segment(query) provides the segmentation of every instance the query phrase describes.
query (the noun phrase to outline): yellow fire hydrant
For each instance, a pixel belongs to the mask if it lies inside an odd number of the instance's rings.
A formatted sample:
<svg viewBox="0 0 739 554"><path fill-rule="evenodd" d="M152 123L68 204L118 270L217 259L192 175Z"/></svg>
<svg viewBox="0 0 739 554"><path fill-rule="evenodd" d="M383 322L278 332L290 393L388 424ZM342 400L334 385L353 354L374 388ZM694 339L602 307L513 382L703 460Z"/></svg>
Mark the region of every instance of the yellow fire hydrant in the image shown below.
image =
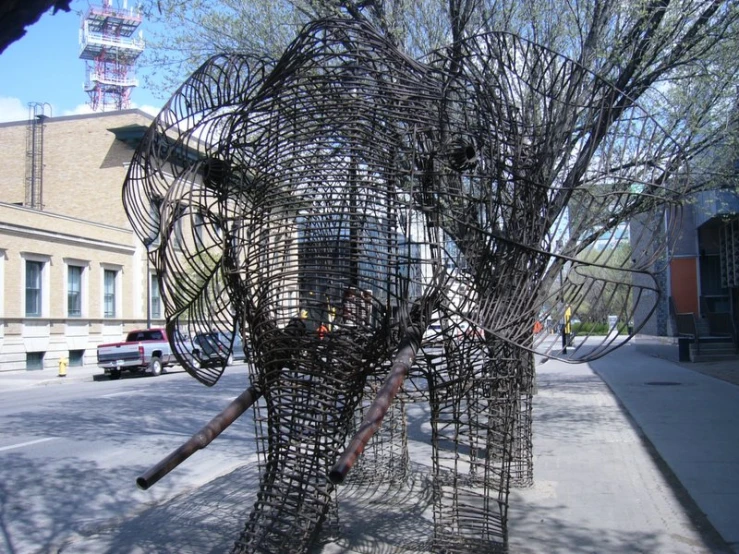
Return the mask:
<svg viewBox="0 0 739 554"><path fill-rule="evenodd" d="M66 377L67 373L67 369L68 361L66 358L60 358L58 366L58 377Z"/></svg>

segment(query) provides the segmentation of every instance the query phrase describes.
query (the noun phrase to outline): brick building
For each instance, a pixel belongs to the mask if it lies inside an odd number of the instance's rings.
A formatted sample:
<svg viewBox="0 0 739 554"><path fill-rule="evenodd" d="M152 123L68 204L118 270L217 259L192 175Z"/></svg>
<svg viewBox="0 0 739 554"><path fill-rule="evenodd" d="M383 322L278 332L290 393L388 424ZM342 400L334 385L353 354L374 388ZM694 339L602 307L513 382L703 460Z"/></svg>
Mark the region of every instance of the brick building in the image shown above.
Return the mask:
<svg viewBox="0 0 739 554"><path fill-rule="evenodd" d="M118 111L65 117L36 116L27 121L0 123L0 332L0 371L31 369L56 369L59 358L68 358L71 367L95 362L96 346L102 342L117 341L130 329L163 322L161 304L156 283L148 266L144 247L134 234L123 209L121 189L134 148L153 118L139 110Z"/></svg>
<svg viewBox="0 0 739 554"><path fill-rule="evenodd" d="M664 294L651 318L636 305L635 323L643 326L641 333L665 336L691 336L715 343L702 347L704 352L711 348L733 358L739 348L739 247L739 197L734 190L709 190L692 195L684 205L678 225L676 240L671 246L669 260L663 259L657 269L666 269L657 276ZM651 218L654 236L662 235L670 224L666 216ZM639 220L631 222L632 227L646 224ZM716 351L714 359L720 355ZM714 358L703 356L707 360Z"/></svg>

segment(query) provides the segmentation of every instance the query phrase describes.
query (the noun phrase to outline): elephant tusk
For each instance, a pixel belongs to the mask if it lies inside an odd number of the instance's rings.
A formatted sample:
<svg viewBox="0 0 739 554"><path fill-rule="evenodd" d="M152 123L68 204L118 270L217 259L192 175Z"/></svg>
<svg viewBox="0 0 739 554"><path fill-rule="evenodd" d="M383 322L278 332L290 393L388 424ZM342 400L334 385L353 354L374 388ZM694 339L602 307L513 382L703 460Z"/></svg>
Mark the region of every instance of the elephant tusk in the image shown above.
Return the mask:
<svg viewBox="0 0 739 554"><path fill-rule="evenodd" d="M235 399L220 413L216 416L186 442L163 459L158 463L136 479L137 486L145 491L197 451L206 447L229 426L260 398L261 393L253 387L249 387Z"/></svg>
<svg viewBox="0 0 739 554"><path fill-rule="evenodd" d="M371 438L380 427L382 422L410 369L415 361L420 342L420 333L414 336L406 336L401 343L395 356L389 374L367 412L358 430L348 446L330 471L328 477L329 481L334 484L341 484Z"/></svg>

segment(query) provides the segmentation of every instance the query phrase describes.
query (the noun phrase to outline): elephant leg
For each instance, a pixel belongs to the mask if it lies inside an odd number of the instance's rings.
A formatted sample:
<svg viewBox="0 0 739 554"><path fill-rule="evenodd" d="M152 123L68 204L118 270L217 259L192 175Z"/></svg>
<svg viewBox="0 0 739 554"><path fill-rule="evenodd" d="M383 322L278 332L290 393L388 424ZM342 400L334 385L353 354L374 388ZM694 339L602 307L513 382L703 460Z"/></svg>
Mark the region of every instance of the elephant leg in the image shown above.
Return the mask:
<svg viewBox="0 0 739 554"><path fill-rule="evenodd" d="M399 394L383 419L381 427L372 437L347 477L345 484L359 487L375 485L379 483L401 483L406 480L410 466L410 460L408 448L407 426L404 394ZM354 413L352 424L352 432L358 428L384 380L385 373L377 373L370 376L365 384L362 402L359 403Z"/></svg>
<svg viewBox="0 0 739 554"><path fill-rule="evenodd" d="M448 381L435 381L431 393L434 496L434 552L473 552L505 550L507 543L507 513L514 426L518 405L515 380L510 376L491 371L487 361L485 370L475 371L471 374L456 372L461 378L453 378L454 367Z"/></svg>
<svg viewBox="0 0 739 554"><path fill-rule="evenodd" d="M521 488L533 486L533 430L532 426L533 420L533 396L535 392L535 367L532 353L519 348L518 356L520 364L519 385L519 401L514 430L511 475L511 486Z"/></svg>

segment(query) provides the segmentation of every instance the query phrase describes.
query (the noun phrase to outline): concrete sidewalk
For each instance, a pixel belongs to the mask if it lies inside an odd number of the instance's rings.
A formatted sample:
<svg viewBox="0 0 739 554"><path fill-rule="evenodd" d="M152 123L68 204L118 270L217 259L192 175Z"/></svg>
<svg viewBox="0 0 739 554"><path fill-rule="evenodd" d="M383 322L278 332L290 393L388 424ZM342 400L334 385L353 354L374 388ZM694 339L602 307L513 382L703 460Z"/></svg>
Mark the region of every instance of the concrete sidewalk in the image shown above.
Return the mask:
<svg viewBox="0 0 739 554"><path fill-rule="evenodd" d="M696 497L694 473L681 474L682 483L662 458L660 437L651 435L658 431L643 423L640 412L630 413L624 409L634 405L634 395L653 407L653 414L665 422L665 429L685 418L685 412L662 400L661 396L675 394L674 386L646 385L652 381L690 378L694 382L704 414L717 410L725 420L739 430L739 387L711 378L656 357L630 343L601 360L586 364L567 364L553 360L537 366L538 394L535 398L534 417L534 486L529 489L512 490L510 500L510 544L512 553L719 553L732 552L730 543L736 534L738 513L731 504L739 493L730 467L703 477L724 488L727 499ZM725 449L726 441L735 437L717 432L704 433L704 442L698 447L739 462L739 441ZM687 456L696 449L687 436L685 442L676 441L668 455ZM700 393L701 387L729 392L715 401ZM736 407L731 415L725 409L733 396ZM619 381L622 386L610 388L604 381ZM652 373L654 367L659 367L660 378Z"/></svg>
<svg viewBox="0 0 739 554"><path fill-rule="evenodd" d="M86 365L79 367L68 367L65 376L59 376L58 369L28 370L20 370L0 372L0 393L35 386L46 386L67 385L80 382L90 382L100 380L108 380L109 378L104 371L95 365ZM163 373L184 373L184 369L180 365L175 365L164 368ZM134 378L150 374L145 373L139 374L133 374L124 371L121 379Z"/></svg>
<svg viewBox="0 0 739 554"><path fill-rule="evenodd" d="M739 385L739 362L733 361L698 364L678 363L665 358L663 348L646 338L637 339L636 344L619 350L610 355L589 365L605 381L647 441L647 447L655 449L657 464L667 478L676 482L672 487L687 507L694 505L735 552L739 552Z"/></svg>
<svg viewBox="0 0 739 554"><path fill-rule="evenodd" d="M0 391L4 391L33 386L40 386L60 384L83 381L92 381L96 378L105 378L103 370L94 365L87 365L80 367L67 367L66 372L66 376L60 378L58 368L48 368L41 370L26 370L0 371Z"/></svg>

